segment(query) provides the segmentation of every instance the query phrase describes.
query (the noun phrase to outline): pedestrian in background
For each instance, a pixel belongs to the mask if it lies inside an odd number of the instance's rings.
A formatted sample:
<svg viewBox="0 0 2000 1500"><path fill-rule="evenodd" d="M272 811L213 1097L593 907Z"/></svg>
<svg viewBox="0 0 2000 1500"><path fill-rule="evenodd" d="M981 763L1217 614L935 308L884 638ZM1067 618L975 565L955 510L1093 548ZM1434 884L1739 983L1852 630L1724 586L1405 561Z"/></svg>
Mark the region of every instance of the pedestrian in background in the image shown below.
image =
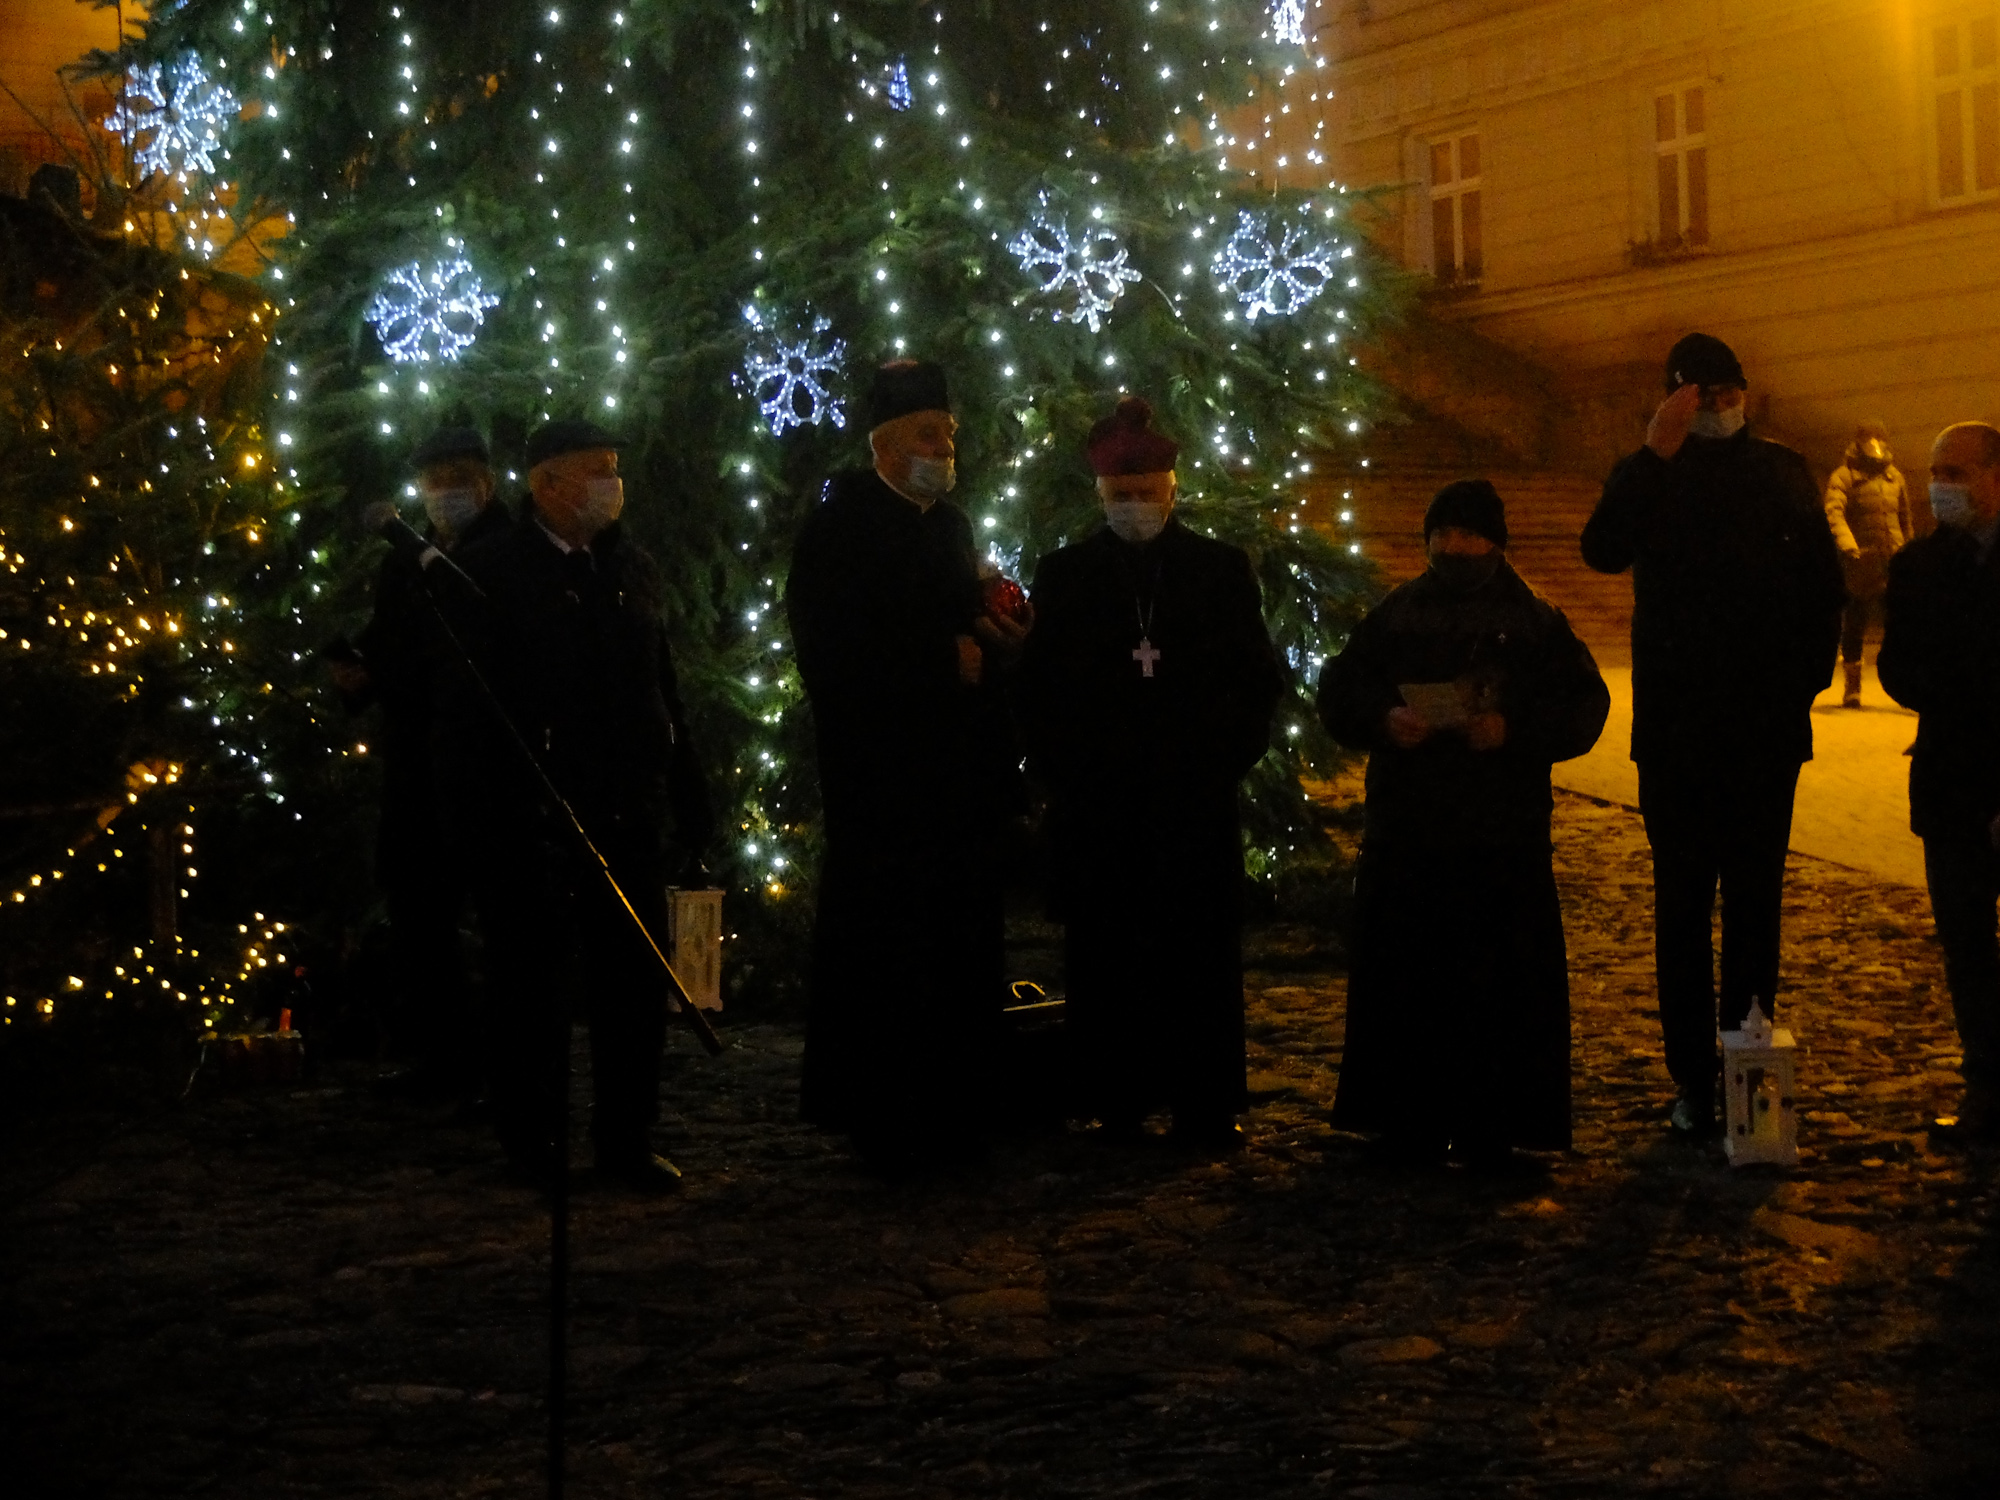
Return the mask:
<svg viewBox="0 0 2000 1500"><path fill-rule="evenodd" d="M452 765L438 763L437 708L443 674L451 672L413 552L399 547L383 558L370 619L356 643L329 648L328 669L351 712L379 704L382 732L374 736L383 766L376 871L387 909L390 939L390 1041L412 1061L408 1071L384 1080L384 1091L422 1102L472 1102L481 1087L481 1068L460 931L470 891L469 871L439 816L441 788L455 775ZM507 531L513 518L496 499L487 443L475 429L461 426L441 429L418 446L411 459L426 518L425 538L450 556Z"/></svg>
<svg viewBox="0 0 2000 1500"><path fill-rule="evenodd" d="M1884 635L1877 667L1886 693L1920 715L1909 781L1912 830L1924 840L1927 883L1962 1047L1964 1096L1956 1113L1935 1122L1934 1135L1978 1142L2000 1141L2000 544L2000 427L1969 421L1945 429L1931 451L1930 502L1939 527L1905 548L1889 567Z"/></svg>
<svg viewBox="0 0 2000 1500"><path fill-rule="evenodd" d="M1825 516L1842 559L1847 593L1840 647L1844 673L1843 707L1861 707L1864 638L1869 625L1879 617L1890 559L1913 537L1910 502L1906 480L1895 464L1882 423L1863 423L1846 449L1842 465L1831 475L1824 496Z"/></svg>
<svg viewBox="0 0 2000 1500"><path fill-rule="evenodd" d="M1814 479L1799 453L1753 436L1745 422L1746 375L1732 350L1720 340L1697 332L1677 342L1666 363L1666 397L1649 422L1645 445L1615 466L1580 541L1584 561L1599 572L1633 571L1633 759L1638 765L1641 812L1653 854L1657 991L1669 1070L1678 1090L1671 1123L1686 1135L1712 1132L1718 1080L1716 1030L1737 1028L1755 999L1775 1018L1785 861L1799 769L1812 754L1811 704L1831 680L1845 596L1840 564ZM1719 1000L1710 927L1719 883L1723 899Z"/></svg>
<svg viewBox="0 0 2000 1500"><path fill-rule="evenodd" d="M1503 556L1508 537L1503 501L1489 481L1468 479L1439 490L1424 518L1428 571L1397 588L1362 620L1319 684L1319 713L1338 741L1368 752L1363 843L1357 874L1344 1051L1333 1117L1339 1128L1380 1133L1393 1155L1428 1162L1450 1148L1476 1168L1500 1165L1515 1147L1558 1151L1570 1145L1569 998L1565 940L1552 863L1550 765L1588 752L1602 732L1610 697L1591 654L1558 610L1534 593ZM1407 1064L1413 1038L1434 1061L1419 1084Z"/></svg>
<svg viewBox="0 0 2000 1500"><path fill-rule="evenodd" d="M1271 720L1285 680L1263 621L1259 586L1244 551L1191 530L1176 517L1178 444L1154 428L1149 403L1129 396L1089 433L1087 450L1106 524L1039 561L1032 586L1037 619L1020 664L1019 695L1032 765L1048 791L1052 913L1064 923L1067 1014L1079 1113L1098 1118L1111 1137L1136 1138L1153 1110L1172 1109L1174 1141L1196 1150L1232 1150L1243 1143L1235 1118L1247 1105L1241 937L1244 867L1238 785L1268 750Z"/></svg>

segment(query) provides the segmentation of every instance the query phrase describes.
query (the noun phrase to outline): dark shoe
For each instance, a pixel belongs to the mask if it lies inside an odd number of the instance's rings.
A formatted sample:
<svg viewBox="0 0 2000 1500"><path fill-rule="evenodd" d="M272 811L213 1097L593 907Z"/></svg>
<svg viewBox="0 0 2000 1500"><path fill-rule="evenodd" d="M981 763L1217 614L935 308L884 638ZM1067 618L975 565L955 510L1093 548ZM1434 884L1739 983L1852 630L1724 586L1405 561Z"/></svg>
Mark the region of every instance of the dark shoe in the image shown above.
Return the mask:
<svg viewBox="0 0 2000 1500"><path fill-rule="evenodd" d="M599 1173L633 1191L650 1195L663 1195L677 1192L683 1187L683 1175L678 1167L667 1158L651 1151L639 1153L621 1153L608 1157L600 1154L596 1163Z"/></svg>
<svg viewBox="0 0 2000 1500"><path fill-rule="evenodd" d="M1233 1117L1200 1115L1185 1119L1177 1116L1167 1138L1170 1147L1209 1155L1228 1154L1242 1151L1248 1142L1245 1133Z"/></svg>
<svg viewBox="0 0 2000 1500"><path fill-rule="evenodd" d="M1098 1128L1094 1133L1096 1139L1105 1144L1123 1147L1135 1147L1147 1145L1152 1139L1146 1130L1144 1118L1136 1116L1099 1117Z"/></svg>
<svg viewBox="0 0 2000 1500"><path fill-rule="evenodd" d="M1399 1169L1428 1169L1441 1167L1446 1160L1448 1143L1445 1139L1429 1135L1406 1133L1388 1133L1378 1137L1368 1144L1365 1151L1371 1161L1385 1167Z"/></svg>
<svg viewBox="0 0 2000 1500"><path fill-rule="evenodd" d="M376 1077L370 1084L370 1092L376 1097L390 1102L426 1106L453 1103L458 1097L458 1089L451 1079L440 1071L422 1068L413 1068Z"/></svg>
<svg viewBox="0 0 2000 1500"><path fill-rule="evenodd" d="M504 1172L507 1181L514 1186L545 1194L552 1191L556 1174L556 1161L552 1153L510 1149L507 1153L507 1162Z"/></svg>
<svg viewBox="0 0 2000 1500"><path fill-rule="evenodd" d="M1717 1129L1713 1099L1698 1096L1682 1095L1676 1099L1670 1114L1670 1126L1676 1134L1692 1140L1705 1139L1715 1134Z"/></svg>
<svg viewBox="0 0 2000 1500"><path fill-rule="evenodd" d="M1857 708L1862 706L1862 684L1863 668L1859 661L1844 663L1844 686L1843 707Z"/></svg>

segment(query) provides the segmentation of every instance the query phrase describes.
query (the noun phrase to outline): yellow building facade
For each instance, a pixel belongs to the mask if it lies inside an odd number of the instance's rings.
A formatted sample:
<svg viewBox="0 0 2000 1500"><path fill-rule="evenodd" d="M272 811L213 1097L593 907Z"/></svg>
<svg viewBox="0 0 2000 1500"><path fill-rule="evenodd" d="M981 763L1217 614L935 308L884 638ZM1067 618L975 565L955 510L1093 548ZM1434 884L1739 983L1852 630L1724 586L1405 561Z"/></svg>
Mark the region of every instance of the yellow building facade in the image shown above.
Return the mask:
<svg viewBox="0 0 2000 1500"><path fill-rule="evenodd" d="M1715 333L1735 346L1751 378L1754 416L1828 467L1859 420L1886 420L1906 460L1918 460L1939 427L1962 418L2000 419L2000 0L1323 0L1308 12L1316 100L1272 119L1262 165L1302 184L1386 187L1376 231L1403 263L1436 276L1435 312L1539 365L1555 391L1618 413L1618 428L1658 395L1664 351L1691 328ZM1635 447L1639 433L1605 434Z"/></svg>

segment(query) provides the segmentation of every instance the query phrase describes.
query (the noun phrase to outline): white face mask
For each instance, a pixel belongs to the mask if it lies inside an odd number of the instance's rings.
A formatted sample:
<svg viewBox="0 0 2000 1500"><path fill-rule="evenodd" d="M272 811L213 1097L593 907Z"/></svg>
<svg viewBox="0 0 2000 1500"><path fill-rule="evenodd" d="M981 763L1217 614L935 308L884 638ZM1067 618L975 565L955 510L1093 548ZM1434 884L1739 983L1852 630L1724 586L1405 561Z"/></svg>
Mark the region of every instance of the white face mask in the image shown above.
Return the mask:
<svg viewBox="0 0 2000 1500"><path fill-rule="evenodd" d="M1744 427L1745 421L1744 409L1740 406L1728 410L1718 411L1697 410L1692 416L1689 430L1692 435L1713 439L1725 439L1733 436Z"/></svg>
<svg viewBox="0 0 2000 1500"><path fill-rule="evenodd" d="M617 477L601 477L588 480L585 485L585 500L578 512L579 522L594 531L600 530L617 520L622 512L623 500L622 479Z"/></svg>
<svg viewBox="0 0 2000 1500"><path fill-rule="evenodd" d="M905 486L910 492L927 500L935 500L950 492L955 487L955 458L939 459L913 455L908 461Z"/></svg>
<svg viewBox="0 0 2000 1500"><path fill-rule="evenodd" d="M1167 520L1170 508L1169 502L1137 499L1104 500L1103 505L1108 526L1120 540L1135 544L1149 543L1161 533Z"/></svg>
<svg viewBox="0 0 2000 1500"><path fill-rule="evenodd" d="M1966 529L1974 527L1979 519L1968 485L1933 481L1929 486L1929 500L1934 517L1940 524Z"/></svg>
<svg viewBox="0 0 2000 1500"><path fill-rule="evenodd" d="M479 516L484 504L484 494L474 486L425 492L423 499L425 511L431 523L441 531L452 534L462 533Z"/></svg>

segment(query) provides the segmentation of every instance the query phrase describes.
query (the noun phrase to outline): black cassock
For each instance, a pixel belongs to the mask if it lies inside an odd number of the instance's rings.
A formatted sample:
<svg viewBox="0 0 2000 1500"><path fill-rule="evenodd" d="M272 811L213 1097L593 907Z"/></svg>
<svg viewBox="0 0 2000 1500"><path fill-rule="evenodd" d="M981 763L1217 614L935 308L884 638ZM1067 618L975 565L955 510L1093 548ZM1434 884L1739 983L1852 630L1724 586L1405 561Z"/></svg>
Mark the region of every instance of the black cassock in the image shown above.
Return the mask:
<svg viewBox="0 0 2000 1500"><path fill-rule="evenodd" d="M1341 743L1369 751L1363 848L1357 874L1344 1051L1333 1121L1338 1127L1471 1147L1567 1148L1570 1140L1568 974L1560 905L1552 869L1550 765L1590 750L1608 713L1608 693L1589 652L1557 609L1540 599L1503 559L1497 576L1468 594L1452 593L1429 572L1395 590L1362 621L1319 683L1320 716ZM1388 740L1385 716L1402 702L1400 684L1462 681L1477 705L1503 714L1507 734L1502 748L1477 753L1461 732L1436 732L1412 750Z"/></svg>
<svg viewBox="0 0 2000 1500"><path fill-rule="evenodd" d="M1068 1012L1080 1112L1123 1121L1165 1105L1199 1120L1234 1114L1246 1105L1241 944L1243 868L1237 784L1265 753L1283 677L1262 619L1259 589L1245 553L1170 522L1153 543L1133 547L1105 529L1040 561L1032 587L1036 618L1019 670L1020 704L1033 767L1048 791L1053 912L1064 923Z"/></svg>
<svg viewBox="0 0 2000 1500"><path fill-rule="evenodd" d="M787 607L801 673L814 715L826 838L813 945L801 1105L805 1119L854 1134L863 1146L889 1131L921 1150L914 1133L932 1127L949 1136L978 1128L990 1099L990 1068L1004 998L1003 923L998 859L1014 759L997 670L989 655L986 678L978 688L960 682L957 636L970 635L982 608L971 529L963 512L943 501L922 512L868 470L836 475L799 535L787 587Z"/></svg>

